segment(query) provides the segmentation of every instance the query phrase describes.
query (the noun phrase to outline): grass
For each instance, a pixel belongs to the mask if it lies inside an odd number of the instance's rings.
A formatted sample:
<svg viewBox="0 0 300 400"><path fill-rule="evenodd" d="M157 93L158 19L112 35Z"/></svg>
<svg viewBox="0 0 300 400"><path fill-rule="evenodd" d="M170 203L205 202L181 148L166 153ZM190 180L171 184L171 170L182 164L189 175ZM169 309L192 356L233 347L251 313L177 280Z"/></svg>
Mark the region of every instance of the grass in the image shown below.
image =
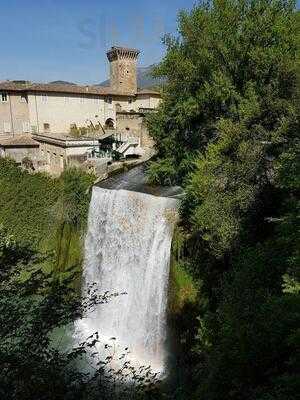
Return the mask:
<svg viewBox="0 0 300 400"><path fill-rule="evenodd" d="M170 272L169 291L169 314L180 314L186 305L193 304L197 301L198 289L191 275L187 272L186 268L183 263L179 263L174 260L171 264Z"/></svg>

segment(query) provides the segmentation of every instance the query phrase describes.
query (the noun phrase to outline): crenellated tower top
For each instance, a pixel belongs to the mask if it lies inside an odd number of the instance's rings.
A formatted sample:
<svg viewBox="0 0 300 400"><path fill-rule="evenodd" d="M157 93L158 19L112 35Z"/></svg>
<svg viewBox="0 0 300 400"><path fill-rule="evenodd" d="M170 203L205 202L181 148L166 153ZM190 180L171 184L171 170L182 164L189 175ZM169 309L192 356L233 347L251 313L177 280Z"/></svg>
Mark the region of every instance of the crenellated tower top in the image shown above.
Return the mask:
<svg viewBox="0 0 300 400"><path fill-rule="evenodd" d="M111 88L123 94L136 94L137 90L137 62L138 56L140 52L135 49L121 47L117 47L113 46L107 53L107 56L110 63L110 82Z"/></svg>

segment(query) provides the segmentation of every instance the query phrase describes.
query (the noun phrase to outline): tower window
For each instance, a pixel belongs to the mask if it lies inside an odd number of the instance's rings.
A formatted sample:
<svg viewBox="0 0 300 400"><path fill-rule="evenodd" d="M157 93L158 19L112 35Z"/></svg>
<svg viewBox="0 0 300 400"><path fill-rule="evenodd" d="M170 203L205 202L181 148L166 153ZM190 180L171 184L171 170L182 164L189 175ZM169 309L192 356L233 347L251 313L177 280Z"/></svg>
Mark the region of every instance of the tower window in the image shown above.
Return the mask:
<svg viewBox="0 0 300 400"><path fill-rule="evenodd" d="M44 130L45 133L50 132L50 124L49 123L45 123L43 124Z"/></svg>
<svg viewBox="0 0 300 400"><path fill-rule="evenodd" d="M28 121L24 121L22 124L23 129L23 133L29 133L30 131L30 125Z"/></svg>
<svg viewBox="0 0 300 400"><path fill-rule="evenodd" d="M9 122L4 122L4 133L11 133L11 123Z"/></svg>
<svg viewBox="0 0 300 400"><path fill-rule="evenodd" d="M21 99L19 100L23 103L27 103L28 101L27 94L21 94Z"/></svg>

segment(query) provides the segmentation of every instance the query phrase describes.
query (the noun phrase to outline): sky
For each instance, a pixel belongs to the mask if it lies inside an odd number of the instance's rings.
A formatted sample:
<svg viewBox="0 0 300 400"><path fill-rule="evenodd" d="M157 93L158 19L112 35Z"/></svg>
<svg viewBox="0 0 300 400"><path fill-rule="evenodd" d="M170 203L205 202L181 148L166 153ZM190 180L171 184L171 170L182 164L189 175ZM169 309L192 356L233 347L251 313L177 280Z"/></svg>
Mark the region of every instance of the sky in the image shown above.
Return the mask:
<svg viewBox="0 0 300 400"><path fill-rule="evenodd" d="M197 0L0 0L0 80L11 79L22 79L37 82L47 82L57 80L62 80L85 84L99 83L108 78L108 64L105 53L113 45L133 47L141 50L139 65L146 66L159 62L164 53L164 47L161 42L162 36L166 33L176 33L178 11L184 8L190 10Z"/></svg>
<svg viewBox="0 0 300 400"><path fill-rule="evenodd" d="M105 52L113 45L133 47L141 50L139 61L139 66L147 66L160 61L164 51L164 47L161 42L162 36L166 33L175 33L177 25L177 14L180 9L192 7L196 0L71 0L0 0L0 80L11 79L22 79L37 82L47 82L57 80L63 80L79 83L94 84L107 79L109 67Z"/></svg>

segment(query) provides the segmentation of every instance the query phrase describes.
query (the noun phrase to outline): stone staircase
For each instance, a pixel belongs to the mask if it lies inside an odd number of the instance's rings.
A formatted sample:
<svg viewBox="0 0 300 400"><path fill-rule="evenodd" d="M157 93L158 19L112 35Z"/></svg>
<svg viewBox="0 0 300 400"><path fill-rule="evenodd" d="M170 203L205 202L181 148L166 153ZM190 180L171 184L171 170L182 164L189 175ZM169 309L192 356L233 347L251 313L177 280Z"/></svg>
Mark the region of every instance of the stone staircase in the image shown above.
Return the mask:
<svg viewBox="0 0 300 400"><path fill-rule="evenodd" d="M139 140L136 138L127 138L125 142L120 145L116 150L119 153L123 156L125 157L129 155L141 155L141 149L139 145Z"/></svg>

